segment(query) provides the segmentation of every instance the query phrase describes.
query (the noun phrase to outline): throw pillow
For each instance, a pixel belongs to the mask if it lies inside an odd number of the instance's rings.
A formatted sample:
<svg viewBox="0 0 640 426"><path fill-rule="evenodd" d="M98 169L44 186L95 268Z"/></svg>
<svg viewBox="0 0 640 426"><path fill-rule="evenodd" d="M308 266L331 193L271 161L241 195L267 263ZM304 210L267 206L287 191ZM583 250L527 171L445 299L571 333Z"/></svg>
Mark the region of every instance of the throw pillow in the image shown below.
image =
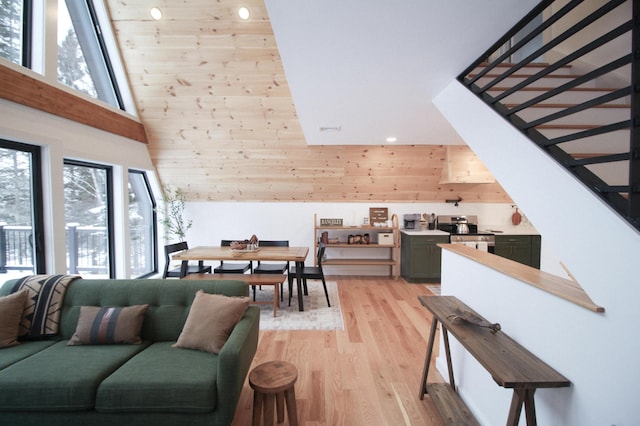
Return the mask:
<svg viewBox="0 0 640 426"><path fill-rule="evenodd" d="M67 345L89 345L112 344L141 344L140 333L148 304L125 307L106 307L84 306L80 307L80 313L76 329L74 334Z"/></svg>
<svg viewBox="0 0 640 426"><path fill-rule="evenodd" d="M0 348L4 348L14 346L19 344L17 338L18 336L20 323L29 292L26 289L0 298Z"/></svg>
<svg viewBox="0 0 640 426"><path fill-rule="evenodd" d="M213 294L209 294L199 290L196 294L183 329L177 341L172 347L199 350L216 354L220 351L237 323L243 316L249 304L249 297L231 297Z"/></svg>

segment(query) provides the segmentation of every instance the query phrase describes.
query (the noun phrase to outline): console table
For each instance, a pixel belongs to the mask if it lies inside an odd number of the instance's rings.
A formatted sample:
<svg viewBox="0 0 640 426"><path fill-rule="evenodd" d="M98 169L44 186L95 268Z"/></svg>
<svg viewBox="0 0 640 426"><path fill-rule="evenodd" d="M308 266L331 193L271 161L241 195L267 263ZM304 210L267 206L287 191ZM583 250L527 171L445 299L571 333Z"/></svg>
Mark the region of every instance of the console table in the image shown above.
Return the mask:
<svg viewBox="0 0 640 426"><path fill-rule="evenodd" d="M513 389L513 395L506 425L517 426L524 405L527 425L536 425L534 393L538 388L570 387L570 381L501 331L497 331L459 319L459 313L467 313L478 318L488 324L486 320L454 296L419 296L419 300L433 315L419 396L422 400L426 392L430 394L447 424L478 424L456 391L450 352L448 334L451 333L466 350L488 371L499 386ZM438 321L442 324L442 334L449 374L449 384L426 384L429 367L435 341Z"/></svg>

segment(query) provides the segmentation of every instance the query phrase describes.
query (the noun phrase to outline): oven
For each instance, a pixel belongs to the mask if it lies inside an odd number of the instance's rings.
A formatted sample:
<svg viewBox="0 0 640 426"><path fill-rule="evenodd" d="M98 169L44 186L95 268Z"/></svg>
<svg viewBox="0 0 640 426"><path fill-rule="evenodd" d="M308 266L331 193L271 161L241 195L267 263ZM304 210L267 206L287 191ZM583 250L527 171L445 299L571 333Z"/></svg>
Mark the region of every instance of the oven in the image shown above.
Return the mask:
<svg viewBox="0 0 640 426"><path fill-rule="evenodd" d="M495 235L491 233L481 232L478 231L478 221L476 216L458 215L460 216L438 216L437 229L450 233L450 244L461 244L490 253L495 253Z"/></svg>

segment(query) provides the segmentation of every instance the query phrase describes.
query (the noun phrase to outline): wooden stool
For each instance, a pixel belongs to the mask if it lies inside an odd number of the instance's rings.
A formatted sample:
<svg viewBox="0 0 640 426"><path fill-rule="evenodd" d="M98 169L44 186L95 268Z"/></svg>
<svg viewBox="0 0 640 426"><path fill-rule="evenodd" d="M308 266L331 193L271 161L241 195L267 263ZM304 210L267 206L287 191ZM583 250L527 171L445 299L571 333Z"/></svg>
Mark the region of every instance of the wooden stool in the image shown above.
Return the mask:
<svg viewBox="0 0 640 426"><path fill-rule="evenodd" d="M279 423L284 422L284 404L286 399L287 413L290 425L298 426L294 384L297 380L297 370L294 365L285 361L270 361L262 364L253 369L249 375L249 383L254 392L253 419L253 425L256 426L260 425L260 415L262 410L264 413L264 426L273 425L273 417L274 397L277 410L277 419Z"/></svg>

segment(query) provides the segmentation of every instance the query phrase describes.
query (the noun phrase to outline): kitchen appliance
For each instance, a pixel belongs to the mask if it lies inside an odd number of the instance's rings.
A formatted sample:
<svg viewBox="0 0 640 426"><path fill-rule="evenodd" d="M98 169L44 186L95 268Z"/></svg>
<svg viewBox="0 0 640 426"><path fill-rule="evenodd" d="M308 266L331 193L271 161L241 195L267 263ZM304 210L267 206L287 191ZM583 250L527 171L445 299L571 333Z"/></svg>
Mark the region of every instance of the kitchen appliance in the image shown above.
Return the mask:
<svg viewBox="0 0 640 426"><path fill-rule="evenodd" d="M404 225L404 229L411 230L415 229L419 226L420 220L420 215L421 214L418 213L414 214L404 214L403 217Z"/></svg>
<svg viewBox="0 0 640 426"><path fill-rule="evenodd" d="M464 215L453 216L447 215L440 215L437 221L437 229L450 233L450 243L455 244L462 244L491 253L495 253L495 235L491 233L478 231L478 220L477 216L473 215L468 216Z"/></svg>

